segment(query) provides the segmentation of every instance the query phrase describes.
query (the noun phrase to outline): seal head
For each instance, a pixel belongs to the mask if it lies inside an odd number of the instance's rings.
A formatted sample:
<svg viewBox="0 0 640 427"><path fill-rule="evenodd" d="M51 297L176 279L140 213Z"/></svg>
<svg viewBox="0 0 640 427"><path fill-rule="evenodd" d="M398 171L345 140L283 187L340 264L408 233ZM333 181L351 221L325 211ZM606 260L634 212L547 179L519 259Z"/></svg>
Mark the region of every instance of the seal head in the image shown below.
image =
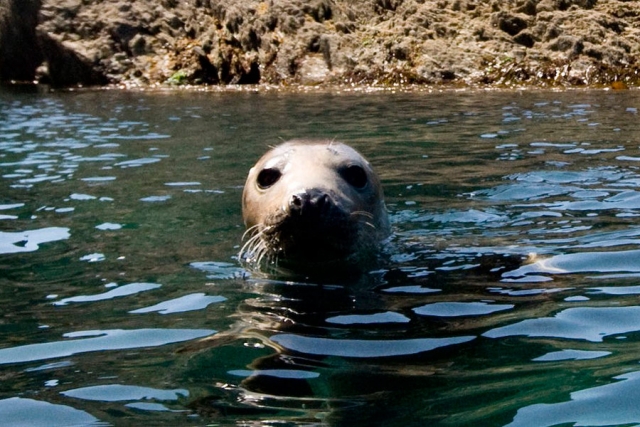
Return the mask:
<svg viewBox="0 0 640 427"><path fill-rule="evenodd" d="M294 140L282 144L267 152L250 171L243 192L243 217L249 238L243 247L240 256L244 262L260 267L284 269L303 274L321 271L329 267L357 268L376 254L380 241L390 234L390 226L379 179L368 162L354 149L344 144L331 141L316 141Z"/></svg>

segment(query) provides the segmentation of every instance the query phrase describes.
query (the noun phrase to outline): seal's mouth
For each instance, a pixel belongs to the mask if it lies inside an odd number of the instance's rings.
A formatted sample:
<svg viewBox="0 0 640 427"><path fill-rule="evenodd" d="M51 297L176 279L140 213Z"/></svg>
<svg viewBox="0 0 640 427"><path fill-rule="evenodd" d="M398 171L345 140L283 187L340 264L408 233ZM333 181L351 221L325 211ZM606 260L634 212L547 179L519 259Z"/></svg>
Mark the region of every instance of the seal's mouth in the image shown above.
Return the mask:
<svg viewBox="0 0 640 427"><path fill-rule="evenodd" d="M302 263L307 264L333 262L346 260L354 251L353 243L357 240L359 226L347 215L341 212L333 212L332 214L320 217L312 216L280 215L271 219L263 234L263 238L270 251L279 259L294 263Z"/></svg>
<svg viewBox="0 0 640 427"><path fill-rule="evenodd" d="M254 226L247 230L249 238L240 252L240 259L253 268L282 271L289 271L308 276L315 276L360 269L367 265L379 241L376 227L372 222L373 214L363 210L346 209L336 201L336 196L329 191L314 188L302 190L290 195L283 206L264 217L263 222Z"/></svg>

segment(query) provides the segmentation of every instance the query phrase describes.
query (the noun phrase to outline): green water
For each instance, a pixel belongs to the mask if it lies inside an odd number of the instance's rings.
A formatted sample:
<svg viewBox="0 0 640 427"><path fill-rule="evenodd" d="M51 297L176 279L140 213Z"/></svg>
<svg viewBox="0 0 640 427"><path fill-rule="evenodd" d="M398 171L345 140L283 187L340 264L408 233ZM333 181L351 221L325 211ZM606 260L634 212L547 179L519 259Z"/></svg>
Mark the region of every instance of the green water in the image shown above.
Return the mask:
<svg viewBox="0 0 640 427"><path fill-rule="evenodd" d="M640 225L640 151L639 94L635 91L383 93L364 94L152 93L97 92L31 93L0 91L0 417L5 425L56 426L79 425L191 425L472 426L640 425L640 350ZM236 259L244 232L239 200L247 171L267 148L289 138L335 138L356 147L372 163L383 181L394 232L376 269L358 280L321 285L270 280L243 270Z"/></svg>

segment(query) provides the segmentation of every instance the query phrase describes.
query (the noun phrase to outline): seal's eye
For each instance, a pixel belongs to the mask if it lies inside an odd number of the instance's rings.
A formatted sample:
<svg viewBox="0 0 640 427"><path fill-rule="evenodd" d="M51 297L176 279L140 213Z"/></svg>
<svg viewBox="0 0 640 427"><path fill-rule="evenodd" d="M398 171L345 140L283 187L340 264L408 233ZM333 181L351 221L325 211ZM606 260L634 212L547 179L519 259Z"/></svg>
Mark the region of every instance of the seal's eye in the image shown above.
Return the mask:
<svg viewBox="0 0 640 427"><path fill-rule="evenodd" d="M350 165L340 171L341 175L345 181L355 188L359 189L363 189L367 185L368 181L368 177L366 172L362 166L356 165Z"/></svg>
<svg viewBox="0 0 640 427"><path fill-rule="evenodd" d="M273 168L267 168L260 171L258 175L257 180L258 187L262 189L266 189L274 185L280 178L282 174L280 170Z"/></svg>

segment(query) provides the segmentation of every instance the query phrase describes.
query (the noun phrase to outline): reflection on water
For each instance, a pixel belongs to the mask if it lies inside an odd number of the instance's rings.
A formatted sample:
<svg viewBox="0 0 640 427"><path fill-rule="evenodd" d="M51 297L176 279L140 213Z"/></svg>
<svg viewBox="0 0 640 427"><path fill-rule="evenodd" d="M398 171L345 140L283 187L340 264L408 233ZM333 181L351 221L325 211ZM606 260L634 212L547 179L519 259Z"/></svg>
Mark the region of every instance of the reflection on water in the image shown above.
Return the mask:
<svg viewBox="0 0 640 427"><path fill-rule="evenodd" d="M30 252L38 250L40 244L62 240L69 238L69 229L61 227L48 227L36 230L27 230L20 232L0 232L0 254L16 253L21 252ZM3 219L19 219L16 217L7 217Z"/></svg>
<svg viewBox="0 0 640 427"><path fill-rule="evenodd" d="M576 92L395 94L115 93L0 93L0 302L3 306L0 319L0 417L5 425L160 425L287 423L294 425L484 425L489 426L622 425L640 424L637 402L640 343L639 267L640 149L637 92ZM334 137L355 146L373 163L383 181L395 233L375 270L357 280L320 285L269 280L243 270L236 259L243 231L239 201L246 172L269 146L298 137Z"/></svg>
<svg viewBox="0 0 640 427"><path fill-rule="evenodd" d="M75 409L71 407L62 405L57 405L33 399L15 397L6 399L0 400L0 412L3 416L3 423L12 426L55 427L64 427L73 425L90 426L106 426L110 424L99 422L98 419L83 411Z"/></svg>
<svg viewBox="0 0 640 427"><path fill-rule="evenodd" d="M73 340L59 341L11 347L0 350L0 364L7 364L19 362L35 361L63 357L79 353L92 352L100 350L113 350L152 347L204 337L216 333L212 330L182 330L160 329L140 329L138 330L101 330L70 332L64 335L65 338L80 338Z"/></svg>
<svg viewBox="0 0 640 427"><path fill-rule="evenodd" d="M640 409L637 405L640 387L640 372L628 373L614 378L617 382L598 387L582 390L572 393L570 401L552 404L536 404L525 407L518 411L513 422L507 425L510 427L523 426L541 427L552 426L564 423L570 423L576 425L592 425L596 426L611 425L625 425L636 424L640 416Z"/></svg>

